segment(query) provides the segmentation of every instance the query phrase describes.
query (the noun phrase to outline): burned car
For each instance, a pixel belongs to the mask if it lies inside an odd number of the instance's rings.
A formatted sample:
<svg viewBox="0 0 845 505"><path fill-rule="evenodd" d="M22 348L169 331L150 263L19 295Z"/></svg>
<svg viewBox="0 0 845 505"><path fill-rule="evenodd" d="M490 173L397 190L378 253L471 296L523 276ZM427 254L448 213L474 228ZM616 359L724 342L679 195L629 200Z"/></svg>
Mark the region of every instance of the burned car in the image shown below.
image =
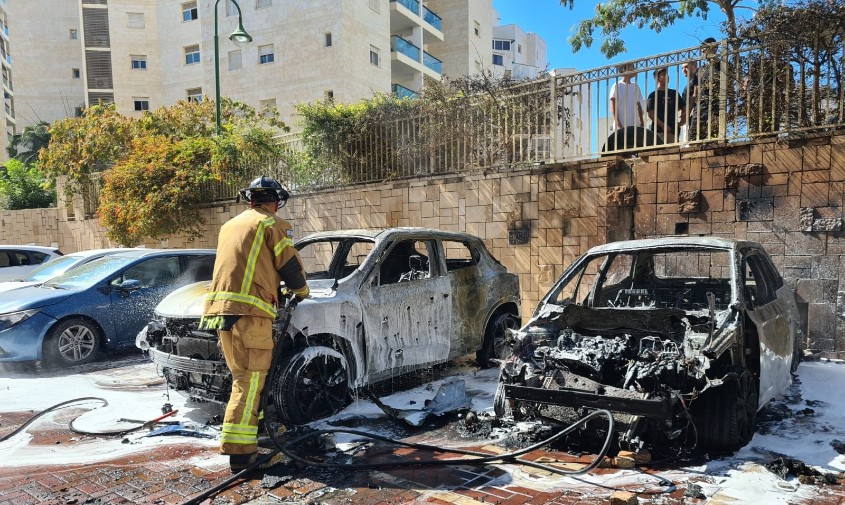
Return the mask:
<svg viewBox="0 0 845 505"><path fill-rule="evenodd" d="M586 409L607 409L614 413L620 448L637 450L647 443L664 447L697 447L713 451L733 451L747 444L753 436L757 409L787 388L800 356L797 307L791 290L783 281L763 248L757 243L716 238L677 238L616 242L592 248L569 267L538 306L529 322L521 330L508 332L513 354L502 364L494 408L499 417L564 421L576 418Z"/></svg>
<svg viewBox="0 0 845 505"><path fill-rule="evenodd" d="M336 413L350 402L350 393L360 387L444 362L476 350L480 364L504 357L508 350L504 345L506 330L520 327L518 278L491 256L480 239L469 234L420 228L395 228L383 230L360 230L316 233L295 243L304 264L311 296L297 305L284 336L280 316L274 325L276 344L284 346L282 363L276 363L270 373L270 397L283 423L304 424ZM155 319L137 336L136 345L147 352L164 374L169 386L193 398L225 403L231 391L231 378L214 332L197 329L208 283L193 284L171 294L157 306Z"/></svg>

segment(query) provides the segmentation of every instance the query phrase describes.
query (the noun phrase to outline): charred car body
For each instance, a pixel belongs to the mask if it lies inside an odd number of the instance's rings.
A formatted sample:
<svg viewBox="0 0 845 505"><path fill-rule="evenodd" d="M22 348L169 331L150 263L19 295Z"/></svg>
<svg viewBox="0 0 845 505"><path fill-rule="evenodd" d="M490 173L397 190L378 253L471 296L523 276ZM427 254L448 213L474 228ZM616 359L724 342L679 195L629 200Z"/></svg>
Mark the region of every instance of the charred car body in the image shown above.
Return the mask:
<svg viewBox="0 0 845 505"><path fill-rule="evenodd" d="M788 386L800 355L797 325L799 316L791 289L786 285L762 247L756 243L704 237L639 240L612 243L593 248L571 265L540 303L530 321L518 331L510 332L511 356L503 363L494 407L498 416L522 419L570 420L586 407L612 410L616 419L620 448L639 449L647 442L731 452L747 444L753 435L756 411Z"/></svg>
<svg viewBox="0 0 845 505"><path fill-rule="evenodd" d="M295 243L305 266L311 296L297 305L286 334L281 336L281 316L275 321L276 345L284 346L283 359L270 373L270 396L283 423L302 424L336 413L349 402L351 390L417 369L441 363L476 350L481 364L509 352L504 343L507 330L520 327L518 277L510 273L489 254L481 240L472 235L420 228L395 228L383 230L359 230L317 233ZM159 365L170 386L194 398L225 403L230 395L231 379L214 332L197 330L208 282L188 286L171 294L157 306L155 319L137 336L136 346L149 352L151 359Z"/></svg>

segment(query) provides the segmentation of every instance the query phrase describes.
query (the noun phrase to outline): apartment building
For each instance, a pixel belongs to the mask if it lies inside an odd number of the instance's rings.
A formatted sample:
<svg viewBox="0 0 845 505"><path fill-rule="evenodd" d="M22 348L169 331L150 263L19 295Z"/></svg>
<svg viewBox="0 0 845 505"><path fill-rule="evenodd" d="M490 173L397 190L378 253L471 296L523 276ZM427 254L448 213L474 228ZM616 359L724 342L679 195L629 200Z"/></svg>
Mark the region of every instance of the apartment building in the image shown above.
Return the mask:
<svg viewBox="0 0 845 505"><path fill-rule="evenodd" d="M546 47L545 41L535 33L527 33L515 24L493 26L492 40L492 62L494 74L499 77L507 76L518 80L535 78L541 73L547 70Z"/></svg>
<svg viewBox="0 0 845 505"><path fill-rule="evenodd" d="M12 31L16 52L16 98L20 112L18 126L43 120L49 122L78 113L81 108L99 102L114 102L122 113L137 114L184 99L215 98L214 34L216 25L219 36L220 93L258 107L276 105L285 121L292 122L297 102L330 99L350 103L380 92L414 97L427 80L476 73L492 64L493 11L492 0L241 0L30 0L14 2L8 8L20 29ZM238 46L227 38L238 26L239 18L253 41L244 47Z"/></svg>
<svg viewBox="0 0 845 505"><path fill-rule="evenodd" d="M2 74L4 101L4 108L2 116L2 125L6 133L5 135L0 135L0 161L4 161L8 159L8 155L6 149L11 138L16 132L15 106L12 75L12 61L11 57L8 22L8 0L0 0L0 71Z"/></svg>

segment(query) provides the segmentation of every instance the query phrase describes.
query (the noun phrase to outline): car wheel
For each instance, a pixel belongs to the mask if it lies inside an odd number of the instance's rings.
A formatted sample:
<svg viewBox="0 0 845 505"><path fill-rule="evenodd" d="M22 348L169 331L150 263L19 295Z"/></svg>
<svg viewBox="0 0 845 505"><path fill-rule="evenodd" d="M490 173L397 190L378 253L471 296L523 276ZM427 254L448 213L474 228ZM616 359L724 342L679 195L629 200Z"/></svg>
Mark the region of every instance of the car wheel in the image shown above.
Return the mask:
<svg viewBox="0 0 845 505"><path fill-rule="evenodd" d="M335 350L324 346L306 347L295 352L283 361L277 369L271 388L272 399L277 407L276 411L280 421L290 425L301 425L333 415L351 403L346 361L343 355Z"/></svg>
<svg viewBox="0 0 845 505"><path fill-rule="evenodd" d="M721 385L708 391L699 399L695 416L699 447L716 452L734 452L750 442L754 434L759 395L758 379L749 371L743 369L734 380L728 380Z"/></svg>
<svg viewBox="0 0 845 505"><path fill-rule="evenodd" d="M506 343L507 329L518 329L520 326L520 321L517 315L510 312L503 312L493 316L487 326L483 343L482 348L477 354L477 360L479 365L483 368L489 368L491 359L504 359L508 357L510 353L510 349Z"/></svg>
<svg viewBox="0 0 845 505"><path fill-rule="evenodd" d="M50 364L56 366L70 366L83 364L92 361L96 356L99 350L101 337L99 330L92 322L81 318L72 318L60 322L51 330L49 336L45 339L44 350L45 360Z"/></svg>
<svg viewBox="0 0 845 505"><path fill-rule="evenodd" d="M494 398L493 406L494 408L494 412L497 418L509 417L513 415L509 400L505 397L504 388L504 383L499 381Z"/></svg>

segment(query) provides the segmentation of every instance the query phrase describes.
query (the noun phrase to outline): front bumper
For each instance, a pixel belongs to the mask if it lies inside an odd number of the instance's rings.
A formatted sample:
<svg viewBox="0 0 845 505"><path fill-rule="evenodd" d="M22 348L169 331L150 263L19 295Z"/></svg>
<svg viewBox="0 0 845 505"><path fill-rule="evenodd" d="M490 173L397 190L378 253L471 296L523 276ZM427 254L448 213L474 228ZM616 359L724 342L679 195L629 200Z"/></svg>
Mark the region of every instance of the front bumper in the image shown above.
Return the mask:
<svg viewBox="0 0 845 505"><path fill-rule="evenodd" d="M0 362L36 361L42 359L43 353L43 343L45 336L56 322L55 318L45 315L42 311L14 326L0 332Z"/></svg>
<svg viewBox="0 0 845 505"><path fill-rule="evenodd" d="M584 407L596 409L605 409L614 412L638 416L665 419L670 419L673 415L672 403L669 397L652 399L619 397L583 390L570 388L548 389L534 387L514 385L504 385L504 393L506 398L550 405L577 408Z"/></svg>
<svg viewBox="0 0 845 505"><path fill-rule="evenodd" d="M148 351L152 361L162 367L188 373L196 373L208 375L229 376L230 372L224 360L206 360L179 356L161 351L151 347Z"/></svg>

